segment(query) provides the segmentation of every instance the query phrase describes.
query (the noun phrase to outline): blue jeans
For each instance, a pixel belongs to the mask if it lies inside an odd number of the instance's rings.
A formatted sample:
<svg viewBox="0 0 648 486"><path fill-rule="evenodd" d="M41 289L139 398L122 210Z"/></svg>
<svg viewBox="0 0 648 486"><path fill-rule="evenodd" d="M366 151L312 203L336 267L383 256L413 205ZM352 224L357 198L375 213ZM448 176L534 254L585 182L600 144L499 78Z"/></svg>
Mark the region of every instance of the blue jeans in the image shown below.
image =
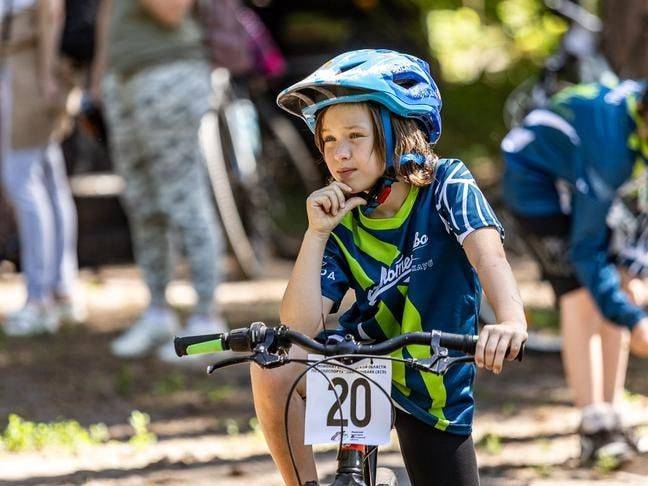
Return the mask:
<svg viewBox="0 0 648 486"><path fill-rule="evenodd" d="M14 208L19 229L21 265L27 285L28 299L41 300L49 297L55 292L62 295L71 295L77 273L77 255L76 250L77 228L76 212L66 176L63 155L58 143L51 143L43 147L36 147L17 150L10 147L11 94L9 72L0 70L0 162L3 187Z"/></svg>

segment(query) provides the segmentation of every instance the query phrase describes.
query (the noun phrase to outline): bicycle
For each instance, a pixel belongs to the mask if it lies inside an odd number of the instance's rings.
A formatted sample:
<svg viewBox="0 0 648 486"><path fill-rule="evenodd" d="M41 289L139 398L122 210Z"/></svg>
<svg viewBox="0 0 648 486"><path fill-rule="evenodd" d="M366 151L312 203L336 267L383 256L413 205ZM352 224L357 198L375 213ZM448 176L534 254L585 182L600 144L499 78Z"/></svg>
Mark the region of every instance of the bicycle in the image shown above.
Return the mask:
<svg viewBox="0 0 648 486"><path fill-rule="evenodd" d="M315 369L324 364L333 364L341 369L354 370L349 364L358 359L382 360L402 363L415 369L442 375L452 366L473 361L478 336L453 334L438 331L406 333L377 344L357 343L351 334L335 344L323 344L285 326L269 327L260 322L254 322L250 327L235 329L223 334L180 337L174 339L175 352L179 357L227 350L252 353L245 356L235 356L209 366L207 370L208 374L226 367L246 362L253 362L262 367L270 369L290 363L302 363L307 369L296 379L288 395L284 410L285 434L288 439L288 405L299 380L311 369ZM339 395L336 389L337 383L328 379L330 389L334 392L335 400L328 413L328 417L333 417L340 430L338 445L337 468L332 486L354 485L359 486L397 486L396 476L392 470L377 467L377 447L343 442L345 434L345 423L342 414L342 405L347 395L345 387ZM411 344L430 345L430 358L395 358L387 355ZM326 356L321 360L289 358L288 351L293 343L302 348ZM300 485L302 485L290 445L288 441L292 464ZM389 393L371 378L364 376L366 380L376 385L389 399ZM524 354L524 345L518 354L517 360L522 361ZM461 352L465 355L451 356L450 350ZM366 397L364 419L368 419L370 413L366 408ZM305 482L303 486L314 486L314 482ZM334 417L339 410L339 421ZM342 361L333 363L333 359Z"/></svg>
<svg viewBox="0 0 648 486"><path fill-rule="evenodd" d="M199 136L206 160L207 172L213 195L227 239L244 277L253 278L261 275L271 242L283 256L293 256L299 245L294 242L301 237L301 228L297 229L294 238L290 239L290 232L284 224L287 219L294 219L295 206L286 201L286 194L295 194L302 201L319 185L319 178L313 158L291 123L267 108L258 95L254 102L242 83L235 82L225 68L217 68L211 73L212 95L211 107L202 120ZM305 221L305 211L301 219Z"/></svg>

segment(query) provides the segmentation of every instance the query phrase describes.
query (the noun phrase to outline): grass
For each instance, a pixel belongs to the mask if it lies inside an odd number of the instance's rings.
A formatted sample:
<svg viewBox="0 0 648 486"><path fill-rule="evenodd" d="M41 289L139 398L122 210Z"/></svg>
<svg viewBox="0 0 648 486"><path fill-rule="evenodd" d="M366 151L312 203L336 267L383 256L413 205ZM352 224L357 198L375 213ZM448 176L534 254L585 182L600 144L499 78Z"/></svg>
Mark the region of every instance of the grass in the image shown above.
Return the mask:
<svg viewBox="0 0 648 486"><path fill-rule="evenodd" d="M106 426L102 423L91 425L87 429L74 420L63 420L47 423L40 423L28 421L16 414L10 414L7 426L0 437L0 449L10 452L31 452L51 448L61 448L76 451L82 446L102 443L108 441L108 432Z"/></svg>
<svg viewBox="0 0 648 486"><path fill-rule="evenodd" d="M61 449L76 452L83 446L103 444L109 442L109 434L106 425L102 423L93 424L88 427L83 427L77 420L59 420L51 422L34 422L26 420L16 414L9 414L7 427L0 435L0 451L15 453L36 452L48 449ZM129 422L134 432L128 443L137 447L143 447L156 442L157 438L154 433L149 431L150 419L149 415L134 409L129 418Z"/></svg>

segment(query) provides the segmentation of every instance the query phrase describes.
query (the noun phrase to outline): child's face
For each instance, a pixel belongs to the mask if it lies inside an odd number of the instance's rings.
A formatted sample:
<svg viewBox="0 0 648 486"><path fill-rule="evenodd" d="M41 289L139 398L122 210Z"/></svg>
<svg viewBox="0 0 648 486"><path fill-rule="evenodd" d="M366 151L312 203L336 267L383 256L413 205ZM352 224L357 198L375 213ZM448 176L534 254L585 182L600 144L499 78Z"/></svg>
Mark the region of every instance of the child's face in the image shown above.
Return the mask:
<svg viewBox="0 0 648 486"><path fill-rule="evenodd" d="M329 171L334 179L351 187L355 193L369 190L384 173L384 162L380 159L376 150L374 150L375 136L371 115L367 107L361 104L353 103L333 105L327 109L323 115L321 134L324 148L323 153Z"/></svg>

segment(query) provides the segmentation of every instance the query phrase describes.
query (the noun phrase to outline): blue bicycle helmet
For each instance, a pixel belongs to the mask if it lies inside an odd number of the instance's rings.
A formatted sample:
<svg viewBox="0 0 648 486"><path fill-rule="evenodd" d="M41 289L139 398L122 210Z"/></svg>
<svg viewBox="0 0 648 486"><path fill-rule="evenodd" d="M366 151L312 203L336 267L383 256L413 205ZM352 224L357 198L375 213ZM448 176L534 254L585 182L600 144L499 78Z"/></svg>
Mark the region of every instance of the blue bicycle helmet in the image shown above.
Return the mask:
<svg viewBox="0 0 648 486"><path fill-rule="evenodd" d="M316 125L317 114L323 109L333 104L372 101L380 104L382 125L386 143L386 174L370 192L368 203L362 210L367 215L387 198L391 185L396 180L393 171L393 151L394 144L389 111L402 117L416 119L427 136L430 143L436 143L441 133L441 121L440 114L442 103L440 94L426 62L413 56L386 49L364 49L341 54L326 63L305 79L282 91L277 98L278 105L290 113L302 118L314 134ZM418 154L402 154L401 162L425 163L425 159Z"/></svg>
<svg viewBox="0 0 648 486"><path fill-rule="evenodd" d="M431 143L436 143L441 133L441 122L440 113L442 105L440 93L430 73L428 63L413 56L385 49L364 49L341 54L326 63L305 79L282 91L277 98L278 105L287 111L302 118L314 133L317 113L325 107L338 103L369 101L375 101L401 117L418 119L424 129Z"/></svg>

